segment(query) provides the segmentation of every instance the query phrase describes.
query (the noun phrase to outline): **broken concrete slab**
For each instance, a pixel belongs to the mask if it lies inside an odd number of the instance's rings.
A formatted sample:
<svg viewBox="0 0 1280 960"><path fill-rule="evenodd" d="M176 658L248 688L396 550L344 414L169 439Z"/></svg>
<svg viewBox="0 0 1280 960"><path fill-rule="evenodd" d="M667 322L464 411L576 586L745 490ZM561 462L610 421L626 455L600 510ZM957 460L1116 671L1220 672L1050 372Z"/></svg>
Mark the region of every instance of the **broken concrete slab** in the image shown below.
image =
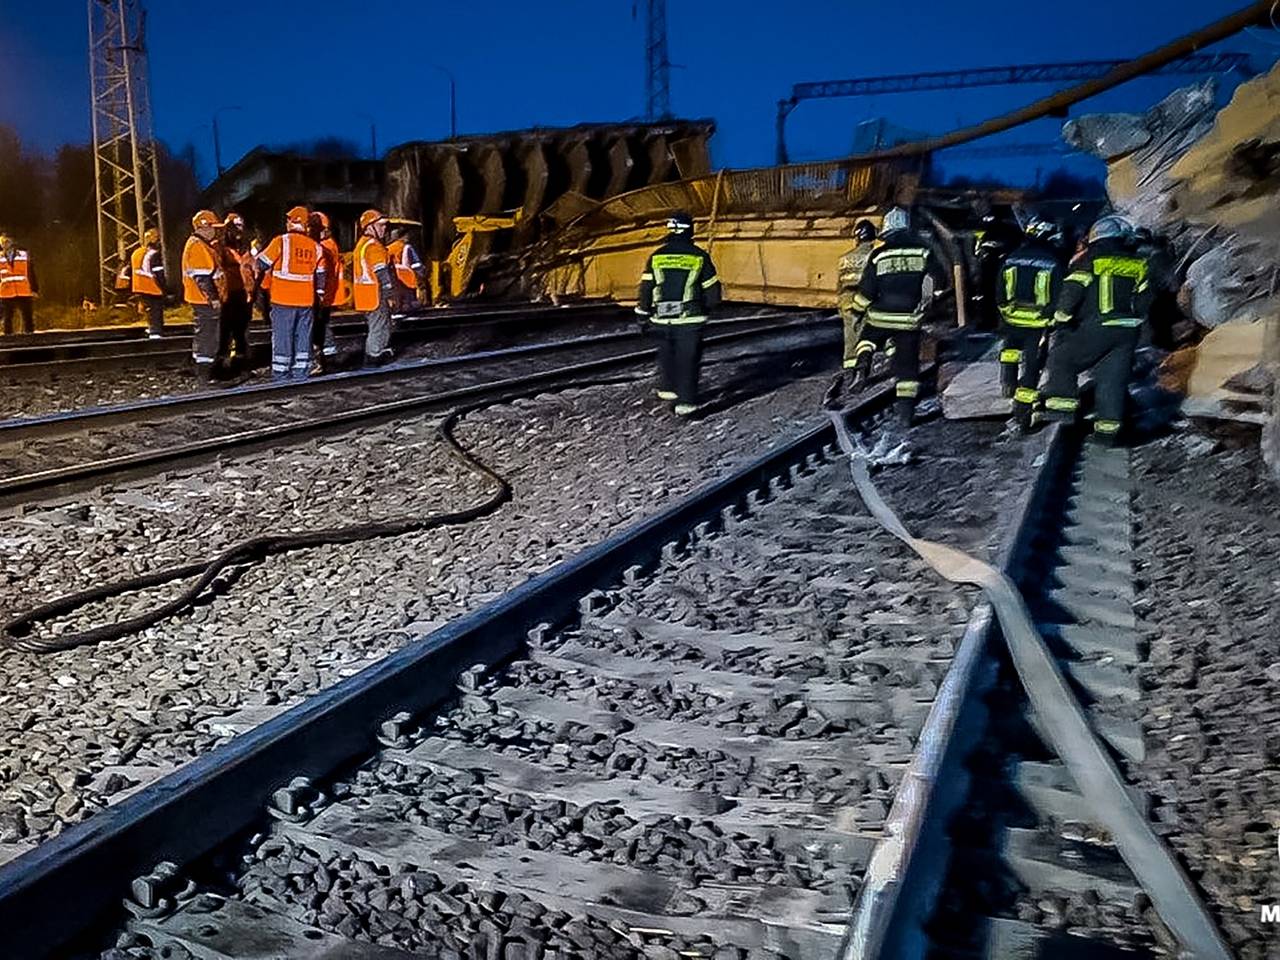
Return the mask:
<svg viewBox="0 0 1280 960"><path fill-rule="evenodd" d="M942 393L943 416L948 419L971 419L1004 418L1010 416L1012 408L1011 400L1001 395L999 362L985 360L970 364L955 375Z"/></svg>

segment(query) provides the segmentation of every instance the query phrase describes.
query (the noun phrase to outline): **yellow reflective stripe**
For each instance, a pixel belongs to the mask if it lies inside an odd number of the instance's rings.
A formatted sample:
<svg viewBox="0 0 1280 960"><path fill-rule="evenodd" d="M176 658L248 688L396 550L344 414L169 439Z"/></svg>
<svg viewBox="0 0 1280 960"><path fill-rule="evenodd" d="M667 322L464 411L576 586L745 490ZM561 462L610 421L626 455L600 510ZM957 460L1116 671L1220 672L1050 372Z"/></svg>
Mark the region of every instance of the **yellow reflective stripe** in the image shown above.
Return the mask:
<svg viewBox="0 0 1280 960"><path fill-rule="evenodd" d="M865 296L860 290L853 295L852 303L856 310L865 310L871 305L872 301L869 297Z"/></svg>
<svg viewBox="0 0 1280 960"><path fill-rule="evenodd" d="M919 381L901 380L896 385L896 397L913 398L918 396L921 385Z"/></svg>
<svg viewBox="0 0 1280 960"><path fill-rule="evenodd" d="M689 316L676 318L662 319L655 317L651 317L651 322L661 325L683 325L704 323L708 319L704 316Z"/></svg>
<svg viewBox="0 0 1280 960"><path fill-rule="evenodd" d="M916 314L893 313L870 310L867 314L867 323L873 326L891 329L914 329L919 326L921 315Z"/></svg>
<svg viewBox="0 0 1280 960"><path fill-rule="evenodd" d="M655 254L652 258L652 263L655 271L673 269L698 271L702 264L702 258L693 254Z"/></svg>
<svg viewBox="0 0 1280 960"><path fill-rule="evenodd" d="M1006 300L1013 300L1016 292L1016 279L1017 273L1016 268L1010 267L1004 271L1005 290Z"/></svg>
<svg viewBox="0 0 1280 960"><path fill-rule="evenodd" d="M1086 287L1090 286L1093 281L1093 275L1089 273L1081 271L1075 271L1066 277L1066 282L1074 282Z"/></svg>
<svg viewBox="0 0 1280 960"><path fill-rule="evenodd" d="M649 281L654 279L653 273L647 271L641 274L641 281Z"/></svg>
<svg viewBox="0 0 1280 960"><path fill-rule="evenodd" d="M1062 311L1056 311L1054 317L1054 321L1058 323L1068 323L1072 318L1072 314Z"/></svg>
<svg viewBox="0 0 1280 960"><path fill-rule="evenodd" d="M1023 351L1015 349L1006 348L1000 352L999 359L1001 363L1019 363L1023 357Z"/></svg>
<svg viewBox="0 0 1280 960"><path fill-rule="evenodd" d="M1113 434L1118 432L1122 425L1120 421L1099 419L1094 422L1093 428L1096 433Z"/></svg>
<svg viewBox="0 0 1280 960"><path fill-rule="evenodd" d="M1024 327L1043 326L1048 322L1040 310L1032 308L1005 307L1000 311L1004 320L1011 325Z"/></svg>
<svg viewBox="0 0 1280 960"><path fill-rule="evenodd" d="M1066 412L1073 412L1079 408L1079 399L1062 397L1048 397L1045 402L1046 410Z"/></svg>
<svg viewBox="0 0 1280 960"><path fill-rule="evenodd" d="M1034 404L1039 398L1039 391L1034 388L1024 387L1018 387L1015 392L1014 397L1015 402L1026 404Z"/></svg>
<svg viewBox="0 0 1280 960"><path fill-rule="evenodd" d="M876 349L876 344L871 341L863 340L858 342L855 348L855 354L860 355L866 353L874 353Z"/></svg>
<svg viewBox="0 0 1280 960"><path fill-rule="evenodd" d="M1121 256L1097 257L1092 261L1093 273L1098 276L1108 275L1125 277L1139 281L1146 279L1148 272L1148 267L1145 260L1138 258Z"/></svg>
<svg viewBox="0 0 1280 960"><path fill-rule="evenodd" d="M1140 318L1120 317L1106 318L1101 323L1102 326L1106 326L1132 328L1141 326L1144 321Z"/></svg>
<svg viewBox="0 0 1280 960"><path fill-rule="evenodd" d="M1041 270L1037 272L1035 286L1036 304L1042 307L1048 305L1050 301L1051 271L1045 270Z"/></svg>
<svg viewBox="0 0 1280 960"><path fill-rule="evenodd" d="M718 283L720 282L718 276L713 276L707 280L702 283L702 289L708 289Z"/></svg>

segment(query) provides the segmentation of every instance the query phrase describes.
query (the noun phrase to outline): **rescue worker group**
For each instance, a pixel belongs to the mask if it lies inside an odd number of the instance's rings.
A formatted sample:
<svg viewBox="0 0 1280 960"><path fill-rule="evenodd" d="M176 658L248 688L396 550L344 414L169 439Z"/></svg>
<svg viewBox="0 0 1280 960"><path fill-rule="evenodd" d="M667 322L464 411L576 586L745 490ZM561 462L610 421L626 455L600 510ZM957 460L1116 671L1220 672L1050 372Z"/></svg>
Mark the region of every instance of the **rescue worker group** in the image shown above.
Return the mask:
<svg viewBox="0 0 1280 960"><path fill-rule="evenodd" d="M193 357L200 381L249 366L247 330L256 301L271 324L271 376L277 381L300 380L320 371L337 351L329 321L335 306L350 304L367 319L364 364L374 367L390 361L393 310L411 304L423 281L423 264L402 233L391 239L392 221L376 209L361 214L349 281L326 214L297 205L286 213L284 231L262 247L247 240L243 218L233 212L221 218L208 209L196 213L181 258L182 295L194 314ZM1092 426L1094 440L1111 445L1121 437L1135 352L1155 296L1154 270L1143 250L1140 233L1119 215L1099 218L1070 260L1054 223L1034 218L1024 226L1021 241L1000 262L994 287L1003 343L999 354L1002 394L1013 401L1013 425L1025 433L1044 420L1074 421L1081 413L1080 377L1092 370L1095 392ZM837 304L844 326L843 365L824 398L832 408L868 383L878 359L886 363L894 385L896 421L910 427L922 392L921 335L937 295L947 284L946 270L926 239L913 229L911 211L898 206L886 212L879 230L865 218L854 226L855 247L839 261ZM657 343L657 394L680 417L696 413L704 326L722 297L720 280L709 254L694 243L694 218L680 211L667 220L668 239L647 259L640 281L635 314ZM118 285L131 291L147 319L149 337L163 335L166 282L158 231L151 229L123 269ZM32 332L32 301L39 291L30 255L0 235L0 309L5 333Z"/></svg>

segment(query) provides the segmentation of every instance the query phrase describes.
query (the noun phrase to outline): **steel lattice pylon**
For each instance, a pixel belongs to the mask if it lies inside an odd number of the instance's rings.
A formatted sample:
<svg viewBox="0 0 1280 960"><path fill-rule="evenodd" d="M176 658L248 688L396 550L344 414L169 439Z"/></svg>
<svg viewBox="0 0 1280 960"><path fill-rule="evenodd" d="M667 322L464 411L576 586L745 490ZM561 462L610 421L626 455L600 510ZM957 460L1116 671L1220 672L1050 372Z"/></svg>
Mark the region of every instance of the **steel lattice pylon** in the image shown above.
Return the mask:
<svg viewBox="0 0 1280 960"><path fill-rule="evenodd" d="M647 0L646 77L646 104L647 118L651 120L667 119L671 116L669 78L670 66L668 51L666 5L665 0Z"/></svg>
<svg viewBox="0 0 1280 960"><path fill-rule="evenodd" d="M101 294L103 304L109 301L116 276L148 226L159 229L164 250L157 149L152 130L145 38L145 13L141 0L88 0L91 90Z"/></svg>

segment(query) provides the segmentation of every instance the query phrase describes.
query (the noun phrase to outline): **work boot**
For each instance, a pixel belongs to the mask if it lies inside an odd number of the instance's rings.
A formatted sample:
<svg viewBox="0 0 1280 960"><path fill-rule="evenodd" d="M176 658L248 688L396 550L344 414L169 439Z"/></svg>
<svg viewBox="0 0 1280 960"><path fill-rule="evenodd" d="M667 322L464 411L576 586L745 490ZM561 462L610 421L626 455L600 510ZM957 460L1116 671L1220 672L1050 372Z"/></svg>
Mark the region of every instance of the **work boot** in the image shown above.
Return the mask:
<svg viewBox="0 0 1280 960"><path fill-rule="evenodd" d="M1024 403L1015 403L1014 407L1013 422L1018 433L1023 436L1027 435L1032 431L1033 423L1033 409L1032 405Z"/></svg>
<svg viewBox="0 0 1280 960"><path fill-rule="evenodd" d="M842 370L834 376L827 389L824 395L822 403L824 408L832 410L841 408L841 398L844 386L844 374Z"/></svg>
<svg viewBox="0 0 1280 960"><path fill-rule="evenodd" d="M1001 395L1005 398L1013 398L1016 393L1019 369L1017 364L1001 362Z"/></svg>
<svg viewBox="0 0 1280 960"><path fill-rule="evenodd" d="M676 403L674 406L674 413L678 416L691 416L697 409L697 405L688 403Z"/></svg>
<svg viewBox="0 0 1280 960"><path fill-rule="evenodd" d="M850 393L857 393L862 391L866 386L869 380L870 374L870 360L859 359L852 370L849 380L849 384L848 388Z"/></svg>
<svg viewBox="0 0 1280 960"><path fill-rule="evenodd" d="M657 398L664 401L674 401L678 399L677 394L673 391L662 389L656 391Z"/></svg>
<svg viewBox="0 0 1280 960"><path fill-rule="evenodd" d="M915 397L900 397L895 400L894 408L896 421L901 428L905 430L910 429L913 423L916 405Z"/></svg>

